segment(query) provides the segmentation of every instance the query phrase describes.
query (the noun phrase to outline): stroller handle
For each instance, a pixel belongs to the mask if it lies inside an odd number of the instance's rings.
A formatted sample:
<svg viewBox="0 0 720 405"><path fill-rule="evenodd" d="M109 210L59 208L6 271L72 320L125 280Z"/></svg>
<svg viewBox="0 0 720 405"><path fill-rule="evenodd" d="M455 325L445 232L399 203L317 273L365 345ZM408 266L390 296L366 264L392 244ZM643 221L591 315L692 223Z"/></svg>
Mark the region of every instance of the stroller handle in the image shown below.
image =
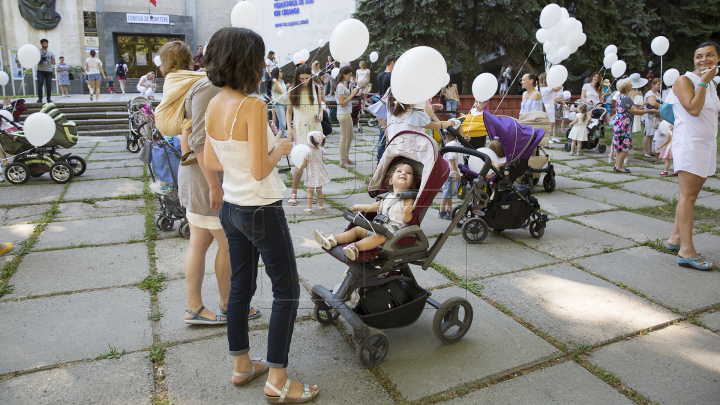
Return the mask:
<svg viewBox="0 0 720 405"><path fill-rule="evenodd" d="M440 149L439 154L442 155L449 152L453 152L465 154L474 156L479 158L485 162L479 174L479 178L485 178L492 165L492 161L489 156L483 153L473 149L461 147L453 146L445 146Z"/></svg>

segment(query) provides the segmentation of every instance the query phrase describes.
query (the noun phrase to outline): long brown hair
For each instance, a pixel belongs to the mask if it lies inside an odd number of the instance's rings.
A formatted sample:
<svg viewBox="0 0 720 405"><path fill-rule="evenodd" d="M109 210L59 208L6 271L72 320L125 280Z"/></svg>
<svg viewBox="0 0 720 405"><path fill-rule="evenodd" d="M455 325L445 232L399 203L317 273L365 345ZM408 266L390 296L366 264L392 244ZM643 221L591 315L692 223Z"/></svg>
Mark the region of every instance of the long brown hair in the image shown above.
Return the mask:
<svg viewBox="0 0 720 405"><path fill-rule="evenodd" d="M291 104L298 107L301 103L301 84L300 75L305 74L309 74L312 78L313 74L310 66L305 64L300 64L297 68L291 84L291 89L288 93L288 98ZM314 80L310 79L307 84L310 90L308 95L311 105L315 103L315 92L313 88L314 84Z"/></svg>
<svg viewBox="0 0 720 405"><path fill-rule="evenodd" d="M394 97L391 88L388 91L388 101L387 108L390 113L395 116L398 117L405 113L407 111L413 107L411 106L405 105L397 101Z"/></svg>
<svg viewBox="0 0 720 405"><path fill-rule="evenodd" d="M592 72L589 77L590 77L590 81L589 84L595 89L599 96L601 94L602 78L602 74L601 76L599 72ZM598 80L597 85L593 86L592 83L593 78L596 74L597 75L600 77L600 80Z"/></svg>
<svg viewBox="0 0 720 405"><path fill-rule="evenodd" d="M337 88L339 84L343 82L344 75L349 74L347 73L352 73L352 70L350 66L345 66L341 68L340 69L338 75L335 80L335 87L334 91L337 92Z"/></svg>

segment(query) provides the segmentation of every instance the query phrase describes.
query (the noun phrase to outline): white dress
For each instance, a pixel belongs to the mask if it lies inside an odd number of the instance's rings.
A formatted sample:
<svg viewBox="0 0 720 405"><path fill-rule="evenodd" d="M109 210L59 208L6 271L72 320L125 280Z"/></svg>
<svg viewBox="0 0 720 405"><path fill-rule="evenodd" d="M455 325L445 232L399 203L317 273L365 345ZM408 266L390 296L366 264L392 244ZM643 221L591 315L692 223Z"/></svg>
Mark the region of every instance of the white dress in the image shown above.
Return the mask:
<svg viewBox="0 0 720 405"><path fill-rule="evenodd" d="M691 116L682 106L676 95L671 91L667 98L666 102L672 104L675 121L672 139L672 148L673 163L675 172L684 171L706 178L715 174L717 166L717 144L718 114L720 110L720 102L715 85L712 81L706 91L706 97L704 105L698 117ZM688 72L684 75L694 83L696 93L701 78L692 72Z"/></svg>
<svg viewBox="0 0 720 405"><path fill-rule="evenodd" d="M546 86L542 86L539 88L542 98L543 104L548 115L551 123L555 123L555 105L554 100L555 94L550 87Z"/></svg>
<svg viewBox="0 0 720 405"><path fill-rule="evenodd" d="M309 151L303 154L303 158L308 161L305 172L306 177L304 186L312 188L321 187L329 183L330 183L330 178L326 168L323 162L324 148L319 149L311 146Z"/></svg>
<svg viewBox="0 0 720 405"><path fill-rule="evenodd" d="M587 125L588 121L586 117L581 113L577 113L576 115L578 122L574 125L573 125L568 138L574 140L582 142L588 140L587 132Z"/></svg>
<svg viewBox="0 0 720 405"><path fill-rule="evenodd" d="M632 129L632 133L640 132L642 129L642 115L634 115ZM634 97L633 102L638 108L642 107L643 103L643 97L642 95L638 95ZM653 136L653 133L649 134Z"/></svg>

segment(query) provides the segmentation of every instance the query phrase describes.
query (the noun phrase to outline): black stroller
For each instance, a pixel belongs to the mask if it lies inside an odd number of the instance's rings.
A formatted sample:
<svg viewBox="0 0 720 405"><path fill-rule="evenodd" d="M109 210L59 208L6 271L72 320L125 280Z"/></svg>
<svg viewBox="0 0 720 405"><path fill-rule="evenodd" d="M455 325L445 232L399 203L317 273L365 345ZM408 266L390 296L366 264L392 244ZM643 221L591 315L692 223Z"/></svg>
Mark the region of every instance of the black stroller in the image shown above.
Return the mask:
<svg viewBox="0 0 720 405"><path fill-rule="evenodd" d="M592 109L590 119L587 125L588 131L588 140L581 142L581 149L591 150L597 148L599 153L604 153L606 150L606 144L599 144L600 138L604 138L605 129L603 125L607 111L604 107L597 106ZM571 149L571 140L568 140L564 146L565 151L569 152ZM570 129L567 130L566 136L570 135Z"/></svg>
<svg viewBox="0 0 720 405"><path fill-rule="evenodd" d="M485 161L480 178L484 178L491 165L487 156L475 150L457 147L438 148L434 140L426 134L412 131L401 131L390 140L368 187L370 196L382 199L391 189L388 184L389 170L398 161L411 165L416 173L422 173L421 185L417 193L409 192L405 198L413 198L415 202L413 218L407 226L393 233L383 226L383 222L373 213L359 214L346 209L343 216L350 222L347 229L357 226L386 236L387 240L381 247L362 252L355 261L350 261L344 253L342 244L326 251L349 267L345 277L335 293L320 285L312 287L312 298L315 303L314 316L322 324L330 324L341 315L351 324L358 362L365 367L376 367L388 354L389 340L381 330L409 326L417 320L428 303L437 309L433 322L433 333L443 344L451 344L460 340L470 328L473 318L473 309L469 301L460 297L453 297L441 303L431 298L432 292L419 286L410 268L411 264L427 269L455 227L459 217L452 221L446 232L431 246L420 225L438 191L449 175L449 164L441 157L444 152L457 151L475 156ZM360 297L358 305L352 310L346 303L356 289ZM476 185L483 186L481 179Z"/></svg>

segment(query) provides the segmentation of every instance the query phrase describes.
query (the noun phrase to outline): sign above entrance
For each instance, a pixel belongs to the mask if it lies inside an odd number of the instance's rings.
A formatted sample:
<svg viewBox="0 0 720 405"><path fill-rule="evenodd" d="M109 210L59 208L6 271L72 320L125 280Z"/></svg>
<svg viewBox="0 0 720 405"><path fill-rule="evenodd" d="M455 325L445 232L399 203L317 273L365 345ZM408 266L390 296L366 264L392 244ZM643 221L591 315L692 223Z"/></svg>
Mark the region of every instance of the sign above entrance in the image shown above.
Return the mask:
<svg viewBox="0 0 720 405"><path fill-rule="evenodd" d="M129 23L159 24L170 24L169 15L162 15L142 14L138 14L126 13L126 22Z"/></svg>

